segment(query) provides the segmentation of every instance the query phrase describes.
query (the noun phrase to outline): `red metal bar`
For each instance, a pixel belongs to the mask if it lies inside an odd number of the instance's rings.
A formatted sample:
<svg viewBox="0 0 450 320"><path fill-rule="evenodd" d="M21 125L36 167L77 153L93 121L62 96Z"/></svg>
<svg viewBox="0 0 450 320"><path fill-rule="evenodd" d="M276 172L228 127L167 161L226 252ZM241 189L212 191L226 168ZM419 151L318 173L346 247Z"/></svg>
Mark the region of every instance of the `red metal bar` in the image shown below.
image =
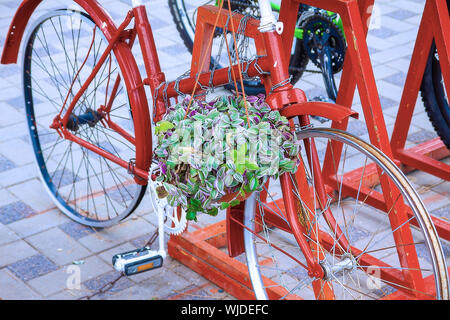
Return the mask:
<svg viewBox="0 0 450 320"><path fill-rule="evenodd" d="M71 133L68 130L64 130L64 138L68 140L72 141L90 150L111 161L115 163L120 166L129 170L131 174L135 174L138 177L143 179L148 180L148 171L140 169L139 167L133 166L128 162L108 152L103 149L96 146L86 141Z"/></svg>
<svg viewBox="0 0 450 320"><path fill-rule="evenodd" d="M101 68L113 49L122 34L123 30L128 26L131 21L133 17L132 12L129 12L123 22L118 29L112 40L107 47L98 60L92 71L80 89L75 95L65 113L61 121L63 126L66 127L73 110L76 105L81 97L89 86Z"/></svg>
<svg viewBox="0 0 450 320"><path fill-rule="evenodd" d="M411 123L415 106L416 103L433 38L437 48L444 82L448 93L450 88L450 21L446 1L432 0L427 0L425 6L406 80L391 140L392 149L396 158L406 165L439 177L450 182L450 166L442 162L435 160L448 156L449 152L440 152L445 147L436 138L422 145L409 149L405 149L406 140Z"/></svg>

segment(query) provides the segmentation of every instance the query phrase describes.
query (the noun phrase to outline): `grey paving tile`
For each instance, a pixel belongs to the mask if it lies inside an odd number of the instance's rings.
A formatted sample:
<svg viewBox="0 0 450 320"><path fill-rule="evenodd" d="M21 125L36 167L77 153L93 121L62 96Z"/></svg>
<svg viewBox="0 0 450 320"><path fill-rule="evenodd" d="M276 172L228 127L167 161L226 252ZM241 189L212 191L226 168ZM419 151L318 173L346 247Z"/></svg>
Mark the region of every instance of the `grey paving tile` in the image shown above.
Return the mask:
<svg viewBox="0 0 450 320"><path fill-rule="evenodd" d="M31 207L20 201L19 201L0 207L0 223L5 224L9 224L14 222L36 214L36 213Z"/></svg>
<svg viewBox="0 0 450 320"><path fill-rule="evenodd" d="M83 283L83 286L87 289L92 293L95 293L100 291L104 291L104 289L109 288L107 292L97 295L96 298L105 298L106 296L110 296L115 294L127 288L131 287L134 283L126 277L117 272L109 272L109 273L99 276L93 279L88 280ZM115 282L111 285L111 284L112 282Z"/></svg>
<svg viewBox="0 0 450 320"><path fill-rule="evenodd" d="M379 28L373 29L369 31L371 35L375 36L379 38L389 38L389 37L394 35L398 33L394 30L385 27L381 27Z"/></svg>
<svg viewBox="0 0 450 320"><path fill-rule="evenodd" d="M49 196L45 190L43 185L41 181L37 179L33 179L22 183L16 184L8 188L8 190L24 203L28 206L33 208L37 212L41 212L56 208L54 203Z"/></svg>
<svg viewBox="0 0 450 320"><path fill-rule="evenodd" d="M22 281L16 277L13 273L6 269L0 269L0 300L35 300L42 299L42 296L39 295L29 287Z"/></svg>
<svg viewBox="0 0 450 320"><path fill-rule="evenodd" d="M407 140L412 142L418 144L425 142L436 137L437 136L435 132L432 132L424 130L420 130L420 131L408 135Z"/></svg>
<svg viewBox="0 0 450 320"><path fill-rule="evenodd" d="M406 74L402 72L400 72L391 76L384 78L384 80L399 86L403 87L406 79Z"/></svg>
<svg viewBox="0 0 450 320"><path fill-rule="evenodd" d="M106 297L109 299L125 299L123 300L134 299L144 300L151 299L161 299L172 294L180 292L191 284L168 269L164 269L157 277L153 277L145 281L117 293L112 292Z"/></svg>
<svg viewBox="0 0 450 320"><path fill-rule="evenodd" d="M111 228L97 232L79 239L79 243L86 247L93 252L99 252L103 251L140 236L154 232L154 226L140 217L138 220L129 220Z"/></svg>
<svg viewBox="0 0 450 320"><path fill-rule="evenodd" d="M0 257L2 257L0 261L0 268L16 262L28 257L32 256L37 254L38 252L27 243L21 239L17 241L0 246Z"/></svg>
<svg viewBox="0 0 450 320"><path fill-rule="evenodd" d="M387 13L385 14L395 19L406 20L404 19L410 18L416 15L417 15L417 13L409 11L405 9L400 9L395 11Z"/></svg>
<svg viewBox="0 0 450 320"><path fill-rule="evenodd" d="M450 205L447 205L438 209L436 209L430 212L431 215L433 216L440 217L448 219L450 218Z"/></svg>
<svg viewBox="0 0 450 320"><path fill-rule="evenodd" d="M106 264L100 259L94 256L82 261L82 264L77 265L71 264L65 266L55 271L28 281L28 285L41 294L46 297L57 293L64 290L69 291L68 293L73 296L79 296L87 294L89 292L82 290L81 283L92 279L100 275L111 271L112 267ZM80 286L76 288L78 280L80 285Z"/></svg>
<svg viewBox="0 0 450 320"><path fill-rule="evenodd" d="M54 227L68 220L68 218L62 214L59 210L52 210L46 212L35 215L12 223L8 225L8 229L9 228L19 235L24 238Z"/></svg>
<svg viewBox="0 0 450 320"><path fill-rule="evenodd" d="M38 254L21 260L7 266L7 268L23 281L28 281L48 273L56 270L58 267L44 255Z"/></svg>
<svg viewBox="0 0 450 320"><path fill-rule="evenodd" d="M18 235L12 230L6 226L0 224L0 246L2 245L16 241L20 239Z"/></svg>
<svg viewBox="0 0 450 320"><path fill-rule="evenodd" d="M381 95L379 96L380 100L381 106L383 110L393 107L398 107L399 103L396 101L385 97Z"/></svg>
<svg viewBox="0 0 450 320"><path fill-rule="evenodd" d="M14 168L16 168L16 166L13 162L6 158L0 155L0 172L2 172L10 170Z"/></svg>
<svg viewBox="0 0 450 320"><path fill-rule="evenodd" d="M74 221L69 221L65 223L60 225L59 228L74 239L77 240L83 237L93 233L94 233L96 229L82 225Z"/></svg>
<svg viewBox="0 0 450 320"><path fill-rule="evenodd" d="M52 261L59 265L64 265L73 261L83 259L91 254L87 249L58 228L53 228L27 238L28 242L40 251L45 253Z"/></svg>

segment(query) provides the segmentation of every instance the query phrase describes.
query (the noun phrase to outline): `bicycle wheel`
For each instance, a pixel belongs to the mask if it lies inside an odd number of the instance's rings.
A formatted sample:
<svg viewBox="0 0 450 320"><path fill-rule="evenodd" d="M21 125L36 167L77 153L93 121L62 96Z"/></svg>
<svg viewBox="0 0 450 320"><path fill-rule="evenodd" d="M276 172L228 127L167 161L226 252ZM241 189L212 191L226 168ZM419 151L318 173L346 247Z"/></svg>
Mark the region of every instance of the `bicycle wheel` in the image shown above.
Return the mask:
<svg viewBox="0 0 450 320"><path fill-rule="evenodd" d="M442 75L437 49L433 39L433 42L428 59L421 86L421 94L427 114L435 130L448 149L450 149L450 109L447 94ZM450 8L450 0L447 0L447 7Z"/></svg>
<svg viewBox="0 0 450 320"><path fill-rule="evenodd" d="M192 53L195 33L195 28L197 8L202 5L213 5L217 2L214 0L191 0L187 1L183 0L169 0L169 5L171 13L177 29L187 49ZM308 63L308 57L302 41L298 41L294 38L294 51L291 56L289 72L292 76L291 83L294 84L300 79ZM253 0L231 0L231 9L238 12L248 14L255 17L259 17L259 7L257 1ZM259 93L265 93L264 87L259 80L244 80L245 92L251 95L255 95ZM224 8L228 8L228 0L224 4ZM234 89L234 86L230 85L227 89ZM240 84L238 84L239 89L240 91Z"/></svg>
<svg viewBox="0 0 450 320"><path fill-rule="evenodd" d="M80 223L94 227L105 227L110 226L125 218L135 210L145 193L146 186L137 185L126 169L115 164L91 150L60 135L53 125L55 118L63 107L62 118L69 103L91 73L108 44L101 30L87 14L72 10L63 9L51 12L39 18L32 28L27 40L24 55L24 70L23 77L27 123L40 176L46 190L59 209L70 218ZM132 114L124 79L123 69L112 51L87 89L75 106L67 124L67 130L76 137L127 162L136 157L136 148L132 140L135 135L133 117L145 120L145 115Z"/></svg>
<svg viewBox="0 0 450 320"><path fill-rule="evenodd" d="M436 46L433 42L423 79L421 87L421 94L427 114L436 132L447 147L450 149L450 110L447 93L444 84Z"/></svg>
<svg viewBox="0 0 450 320"><path fill-rule="evenodd" d="M291 299L300 297L306 299L381 299L392 293L401 298L414 296L422 298L448 299L448 278L445 258L438 238L429 215L417 194L397 167L381 152L359 139L345 132L333 129L310 129L298 131L298 137L302 140L304 148L299 155L300 166L296 174L287 176L283 182L270 181L269 186L260 195L254 194L252 199L247 200L244 216L244 234L247 263L256 298L261 299ZM312 276L306 259L307 253L301 250L298 239L298 230L302 230L315 261L319 262L324 274L322 278ZM332 151L327 155L341 161L332 161L333 176L316 176L324 162L324 150L335 142L343 144L339 155ZM386 179L395 187L399 192L392 206L384 205L383 191L378 183L379 179ZM405 203L409 206L411 212L407 219L397 221L398 225L394 227L392 222L400 217L394 206ZM289 203L289 199L294 199L299 210L290 219L286 209ZM324 197L319 186L320 179L326 179L328 187ZM351 189L348 184L350 179L356 183L357 189ZM292 187L282 189L285 182ZM342 174L354 170L350 176ZM320 151L314 153L314 146Z"/></svg>

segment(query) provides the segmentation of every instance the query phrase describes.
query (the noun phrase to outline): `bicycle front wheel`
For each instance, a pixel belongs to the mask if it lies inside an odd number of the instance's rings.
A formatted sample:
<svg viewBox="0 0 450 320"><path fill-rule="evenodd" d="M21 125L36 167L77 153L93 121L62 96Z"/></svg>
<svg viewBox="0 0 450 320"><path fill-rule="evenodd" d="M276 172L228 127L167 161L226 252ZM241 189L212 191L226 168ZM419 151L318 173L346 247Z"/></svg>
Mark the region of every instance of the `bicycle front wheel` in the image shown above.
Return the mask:
<svg viewBox="0 0 450 320"><path fill-rule="evenodd" d="M308 129L297 132L304 146L299 156L300 164L297 173L280 178L281 185L272 180L264 191L247 201L244 216L244 233L247 263L256 298L261 299L291 299L300 297L306 299L375 299L388 298L413 299L448 299L448 279L446 262L439 239L425 207L415 191L402 173L389 158L372 146L345 132L333 129ZM308 263L306 251L300 248L298 237L304 237L310 249L309 254L322 268L323 274L320 278L314 276ZM383 192L380 181L388 182L392 189ZM297 210L289 217L288 210L291 201ZM325 159L332 159L331 166L324 170ZM407 208L403 217L399 207ZM384 202L385 196L391 199L392 203ZM287 183L291 188L283 188L283 183ZM342 148L332 148L333 144ZM321 175L325 171L331 175Z"/></svg>
<svg viewBox="0 0 450 320"><path fill-rule="evenodd" d="M41 179L48 193L59 209L70 218L80 223L94 227L105 227L113 225L125 218L135 210L145 193L146 185L138 185L127 169L112 162L100 154L105 152L127 162L136 158L136 141L135 118L145 122L149 115L135 113L130 106L123 69L115 54L122 49L116 49L109 54L91 83L75 105L65 129L79 140L75 142L65 138L57 126L58 115L64 116L69 104L91 74L109 43L100 28L86 13L64 9L51 12L39 18L32 28L27 40L24 55L24 92L27 121L32 144ZM80 143L80 141L95 146L97 152Z"/></svg>

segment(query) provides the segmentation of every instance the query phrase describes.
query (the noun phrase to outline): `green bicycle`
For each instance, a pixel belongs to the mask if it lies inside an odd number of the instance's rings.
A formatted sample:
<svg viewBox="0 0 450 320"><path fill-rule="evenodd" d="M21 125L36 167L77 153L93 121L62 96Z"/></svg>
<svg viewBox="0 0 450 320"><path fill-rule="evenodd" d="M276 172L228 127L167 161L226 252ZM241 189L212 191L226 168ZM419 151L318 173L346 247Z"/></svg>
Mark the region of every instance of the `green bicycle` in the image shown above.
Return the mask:
<svg viewBox="0 0 450 320"><path fill-rule="evenodd" d="M328 99L336 101L337 91L334 75L342 70L346 48L346 43L343 31L342 21L338 15L332 12L301 4L299 7L297 27L295 31L295 39L291 54L289 70L291 77L291 83L294 84L299 81L305 71L317 72L322 74ZM193 47L197 9L199 5L212 4L218 5L218 0L168 0L169 5L174 21L182 39L187 48L191 53ZM232 10L258 19L259 9L257 0L225 0L224 8L228 8L229 3ZM244 83L245 91L253 95L264 92L264 88L259 80L247 79ZM277 12L281 9L279 3L271 2L272 10ZM319 70L306 70L309 60L316 66ZM226 89L233 89L232 84ZM322 100L324 98L313 98Z"/></svg>

